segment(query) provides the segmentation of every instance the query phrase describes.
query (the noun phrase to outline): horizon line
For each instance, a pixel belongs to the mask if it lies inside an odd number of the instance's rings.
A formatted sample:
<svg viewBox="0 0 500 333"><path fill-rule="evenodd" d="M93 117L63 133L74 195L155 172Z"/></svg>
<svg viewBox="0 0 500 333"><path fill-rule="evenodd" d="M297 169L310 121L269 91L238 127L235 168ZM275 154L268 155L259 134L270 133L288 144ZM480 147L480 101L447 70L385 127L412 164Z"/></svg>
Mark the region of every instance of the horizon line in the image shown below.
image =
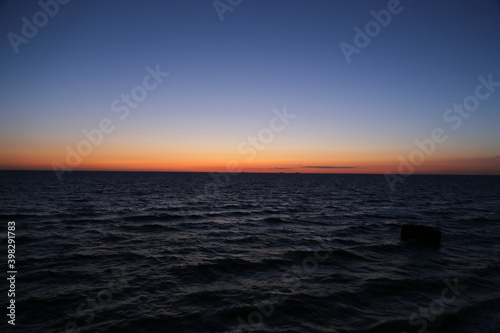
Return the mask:
<svg viewBox="0 0 500 333"><path fill-rule="evenodd" d="M74 172L131 172L154 173L229 173L237 175L238 174L294 174L317 175L378 175L385 176L387 173L357 173L335 172L286 172L282 171L270 172L242 171L238 172L216 171L180 171L150 170L104 170L106 169L98 170L92 170L77 170L65 171L69 173ZM415 173L407 176L423 175L430 176L500 176L500 174L467 174L445 173ZM9 171L25 171L48 172L56 172L51 169L4 169L0 168L0 172ZM394 175L398 175L398 173L389 173Z"/></svg>

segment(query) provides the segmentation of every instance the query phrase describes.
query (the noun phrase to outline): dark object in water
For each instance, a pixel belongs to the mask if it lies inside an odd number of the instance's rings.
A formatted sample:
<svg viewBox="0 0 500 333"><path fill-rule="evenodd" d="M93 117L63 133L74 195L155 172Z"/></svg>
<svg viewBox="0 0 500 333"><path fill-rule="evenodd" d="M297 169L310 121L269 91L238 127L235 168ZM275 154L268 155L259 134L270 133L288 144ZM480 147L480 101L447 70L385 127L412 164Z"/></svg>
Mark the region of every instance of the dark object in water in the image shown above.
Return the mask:
<svg viewBox="0 0 500 333"><path fill-rule="evenodd" d="M439 245L441 241L441 231L440 231L428 226L416 225L403 225L401 231L401 241L411 242L415 242L420 244L431 245Z"/></svg>

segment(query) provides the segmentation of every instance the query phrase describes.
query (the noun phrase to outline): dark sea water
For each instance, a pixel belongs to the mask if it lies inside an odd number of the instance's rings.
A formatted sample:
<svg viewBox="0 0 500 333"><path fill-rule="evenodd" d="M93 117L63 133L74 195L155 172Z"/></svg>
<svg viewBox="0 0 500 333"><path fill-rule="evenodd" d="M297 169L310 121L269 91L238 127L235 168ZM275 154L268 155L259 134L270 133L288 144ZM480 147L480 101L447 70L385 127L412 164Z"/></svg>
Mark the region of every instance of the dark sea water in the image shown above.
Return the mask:
<svg viewBox="0 0 500 333"><path fill-rule="evenodd" d="M71 172L60 182L53 172L1 171L0 176L1 247L5 263L1 287L3 327L10 332L388 332L500 332L500 176L411 176L392 193L382 175L238 174L215 180L207 173ZM6 238L8 221L16 221L16 327L7 326ZM426 225L440 229L443 234L441 247L433 247L403 243L399 240L401 225L409 223Z"/></svg>

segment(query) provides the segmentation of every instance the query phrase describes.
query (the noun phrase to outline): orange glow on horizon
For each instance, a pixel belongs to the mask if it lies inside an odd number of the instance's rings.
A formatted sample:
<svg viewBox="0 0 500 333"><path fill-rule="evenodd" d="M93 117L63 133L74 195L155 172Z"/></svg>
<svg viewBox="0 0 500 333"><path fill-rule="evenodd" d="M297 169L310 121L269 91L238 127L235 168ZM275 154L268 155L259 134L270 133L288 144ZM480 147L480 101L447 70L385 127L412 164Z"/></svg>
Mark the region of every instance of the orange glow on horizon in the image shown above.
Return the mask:
<svg viewBox="0 0 500 333"><path fill-rule="evenodd" d="M38 147L16 147L0 146L2 153L0 169L53 170L53 163L73 170L134 171L195 172L234 172L239 171L251 173L324 173L381 174L388 172L396 174L408 171L408 166L402 165L400 154L389 151L380 153L364 150L344 150L334 153L319 150L314 151L303 149L295 151L287 149L282 151L275 148L262 151L253 159L239 154L234 150L218 148L206 149L197 149L193 147L167 147L132 145L125 149L121 146L103 146L95 147L89 155L77 157L68 155L66 149L54 149L50 146ZM500 175L500 159L473 157L464 158L463 153L436 154L426 158L421 165L413 165L415 174L473 174ZM403 157L408 162L408 156Z"/></svg>
<svg viewBox="0 0 500 333"><path fill-rule="evenodd" d="M222 161L215 159L202 161L194 158L173 161L148 159L116 158L118 159L90 159L82 161L77 167L68 167L73 170L104 171L141 171L186 172L239 172L256 173L318 173L333 174L337 173L360 174L383 174L387 172L397 174L401 171L408 172L406 168L401 168L401 164L390 161L357 161L357 163L326 162L304 163L280 163L280 161L250 162L231 160ZM473 162L473 161L458 163L451 161L442 160L425 163L419 166L414 166L414 174L469 174L500 175L500 162L493 163L485 161L481 162ZM0 163L0 168L5 170L9 169L30 170L53 170L52 163L58 160L39 157L38 159L29 158L5 159ZM64 159L60 159L61 165L66 166Z"/></svg>

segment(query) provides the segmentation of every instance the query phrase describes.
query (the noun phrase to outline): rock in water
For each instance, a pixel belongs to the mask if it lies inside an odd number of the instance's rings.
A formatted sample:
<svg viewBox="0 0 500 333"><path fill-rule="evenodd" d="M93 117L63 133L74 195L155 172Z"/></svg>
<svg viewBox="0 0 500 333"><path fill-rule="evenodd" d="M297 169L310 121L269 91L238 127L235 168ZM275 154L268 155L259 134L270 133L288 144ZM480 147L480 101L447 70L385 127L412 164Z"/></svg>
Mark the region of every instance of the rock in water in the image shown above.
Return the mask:
<svg viewBox="0 0 500 333"><path fill-rule="evenodd" d="M441 241L441 231L435 229L431 227L419 225L403 225L401 231L401 241L411 242L415 242L420 244L431 245L439 245Z"/></svg>

